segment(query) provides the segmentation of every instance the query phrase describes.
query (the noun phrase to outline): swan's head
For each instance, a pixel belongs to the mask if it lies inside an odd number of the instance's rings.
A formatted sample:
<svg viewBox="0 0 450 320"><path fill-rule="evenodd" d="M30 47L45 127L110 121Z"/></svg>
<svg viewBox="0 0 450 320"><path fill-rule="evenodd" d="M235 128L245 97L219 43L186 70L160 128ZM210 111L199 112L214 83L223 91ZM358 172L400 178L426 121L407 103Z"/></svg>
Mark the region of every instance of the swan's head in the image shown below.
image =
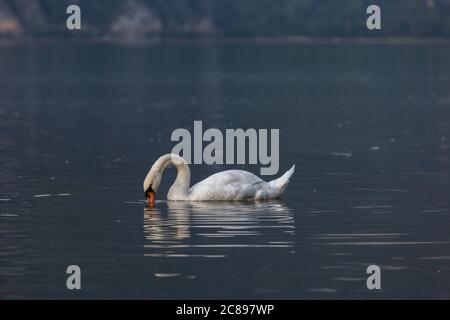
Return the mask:
<svg viewBox="0 0 450 320"><path fill-rule="evenodd" d="M143 186L145 196L148 200L149 205L153 207L154 201L154 197L159 187L161 182L162 174L166 167L173 165L177 167L184 165L187 166L187 162L179 156L175 154L167 154L160 157L153 165L147 175L144 181ZM190 176L189 169L187 167L187 174L189 178Z"/></svg>
<svg viewBox="0 0 450 320"><path fill-rule="evenodd" d="M160 185L161 179L161 172L157 171L152 168L147 175L143 183L144 195L147 199L150 206L154 205L155 197L155 193L158 189Z"/></svg>

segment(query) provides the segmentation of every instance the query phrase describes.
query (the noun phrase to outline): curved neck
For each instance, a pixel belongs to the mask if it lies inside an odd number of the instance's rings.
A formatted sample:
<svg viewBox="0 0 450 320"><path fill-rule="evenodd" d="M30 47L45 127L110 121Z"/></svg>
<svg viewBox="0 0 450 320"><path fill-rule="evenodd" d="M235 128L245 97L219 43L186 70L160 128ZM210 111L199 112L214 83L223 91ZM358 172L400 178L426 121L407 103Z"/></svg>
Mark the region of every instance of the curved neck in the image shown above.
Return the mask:
<svg viewBox="0 0 450 320"><path fill-rule="evenodd" d="M156 162L154 166L162 174L166 167L173 165L177 170L177 176L175 180L170 189L173 189L186 195L188 194L190 185L190 179L191 175L189 167L186 161L181 157L175 154L167 154L160 157Z"/></svg>

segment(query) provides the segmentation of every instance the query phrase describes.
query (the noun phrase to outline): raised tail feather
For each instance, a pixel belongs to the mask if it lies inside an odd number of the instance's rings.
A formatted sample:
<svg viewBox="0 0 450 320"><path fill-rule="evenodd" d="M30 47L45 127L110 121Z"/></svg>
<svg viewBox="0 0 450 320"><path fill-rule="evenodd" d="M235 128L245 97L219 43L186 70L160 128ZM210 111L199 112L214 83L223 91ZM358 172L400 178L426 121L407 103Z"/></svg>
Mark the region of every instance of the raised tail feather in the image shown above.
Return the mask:
<svg viewBox="0 0 450 320"><path fill-rule="evenodd" d="M289 170L280 177L276 179L269 182L270 185L272 186L280 189L280 194L284 191L287 186L289 182L290 177L292 176L295 170L295 165L293 165Z"/></svg>

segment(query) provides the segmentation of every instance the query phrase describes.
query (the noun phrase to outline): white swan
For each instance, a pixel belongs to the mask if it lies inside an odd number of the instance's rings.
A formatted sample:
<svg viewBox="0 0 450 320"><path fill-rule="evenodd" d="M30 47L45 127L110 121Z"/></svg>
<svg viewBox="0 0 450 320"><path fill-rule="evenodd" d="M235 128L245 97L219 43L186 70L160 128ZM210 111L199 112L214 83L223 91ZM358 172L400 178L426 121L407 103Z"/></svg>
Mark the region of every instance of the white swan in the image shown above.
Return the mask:
<svg viewBox="0 0 450 320"><path fill-rule="evenodd" d="M249 172L241 170L230 170L217 173L199 182L190 188L190 170L186 161L181 157L175 154L167 154L162 156L153 164L144 181L143 186L145 197L147 197L149 205L154 205L154 193L158 190L161 180L163 172L170 164L177 168L178 173L174 183L169 189L167 197L168 200L188 201L219 201L250 200L252 199L259 200L279 198L282 194L287 186L290 178L294 172L295 165L280 178L267 182L264 181L255 175Z"/></svg>

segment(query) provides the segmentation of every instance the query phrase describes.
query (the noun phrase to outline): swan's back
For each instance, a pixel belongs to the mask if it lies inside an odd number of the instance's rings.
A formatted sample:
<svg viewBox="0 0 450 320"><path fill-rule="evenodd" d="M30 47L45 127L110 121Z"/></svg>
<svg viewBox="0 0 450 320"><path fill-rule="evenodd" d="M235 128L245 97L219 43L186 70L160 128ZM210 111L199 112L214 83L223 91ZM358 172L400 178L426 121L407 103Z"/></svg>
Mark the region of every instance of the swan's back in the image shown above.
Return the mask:
<svg viewBox="0 0 450 320"><path fill-rule="evenodd" d="M220 184L225 185L237 183L242 184L252 184L261 182L265 182L264 181L252 173L242 170L228 170L216 173L201 181L193 186L192 189L199 185L206 183L209 184Z"/></svg>
<svg viewBox="0 0 450 320"><path fill-rule="evenodd" d="M197 183L190 189L189 196L189 200L198 201L203 201L207 200L212 201L225 201L234 200L257 199L269 199L279 197L284 190L288 180L288 176L284 185L275 184L272 182L266 182L250 172L241 170L229 170L217 173L210 176L204 180ZM289 178L293 171L293 170L290 171Z"/></svg>

